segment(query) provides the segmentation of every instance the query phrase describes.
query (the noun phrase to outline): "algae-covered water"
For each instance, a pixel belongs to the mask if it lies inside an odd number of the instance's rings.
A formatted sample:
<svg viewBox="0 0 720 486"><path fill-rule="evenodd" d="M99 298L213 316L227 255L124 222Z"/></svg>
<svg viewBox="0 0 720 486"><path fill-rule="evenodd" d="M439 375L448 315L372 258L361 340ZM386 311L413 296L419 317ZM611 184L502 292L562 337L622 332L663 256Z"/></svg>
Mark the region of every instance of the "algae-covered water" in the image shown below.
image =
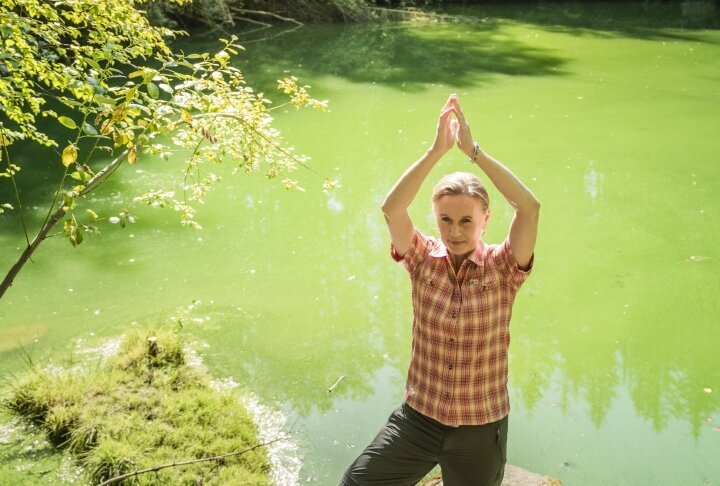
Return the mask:
<svg viewBox="0 0 720 486"><path fill-rule="evenodd" d="M389 238L378 206L395 180L430 144L439 109L450 91L457 91L474 133L486 150L508 165L538 195L542 208L535 269L516 300L512 324L509 462L578 485L720 485L720 278L720 32L716 21L673 4L646 3L627 6L571 3L553 7L469 8L454 12L481 20L468 23L437 22L347 26L319 25L245 35L246 51L239 62L251 84L276 100L274 81L290 72L311 86L315 97L330 99L330 113L281 109L273 112L289 143L312 157L311 167L341 182L341 190L324 195L319 177L301 169L296 175L307 191L290 193L260 176L232 175L230 167L218 169L224 179L196 214L203 231L181 228L174 213L129 205L133 196L179 176L180 166L142 158L135 167L122 166L94 209L131 207L139 222L124 229L110 225L76 249L58 237L45 242L0 303L0 371L5 377L23 371L28 354L36 363L77 361L79 349L118 335L129 325L169 320L195 300L200 301L184 320L184 330L200 343L199 352L215 377L230 377L254 393L261 402L285 413L303 463L297 482L332 486L402 398L410 345L410 287L405 271L388 257ZM0 484L42 484L60 460L24 451L4 428L0 438ZM51 186L40 158L21 182L31 218L40 220ZM0 269L9 269L24 241L13 215L0 218ZM491 192L490 242L502 240L512 212L496 191ZM433 233L427 183L411 211L417 226ZM458 151L444 159L429 177L471 168ZM193 36L183 49L214 50L207 37ZM343 376L331 394L326 390Z"/></svg>

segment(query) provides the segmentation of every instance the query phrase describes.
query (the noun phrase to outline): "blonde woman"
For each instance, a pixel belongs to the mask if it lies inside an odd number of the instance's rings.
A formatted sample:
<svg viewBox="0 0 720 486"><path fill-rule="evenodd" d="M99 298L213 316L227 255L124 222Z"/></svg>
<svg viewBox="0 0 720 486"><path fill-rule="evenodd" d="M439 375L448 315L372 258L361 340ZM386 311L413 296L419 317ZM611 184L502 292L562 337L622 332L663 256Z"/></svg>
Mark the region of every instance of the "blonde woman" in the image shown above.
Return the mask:
<svg viewBox="0 0 720 486"><path fill-rule="evenodd" d="M392 238L391 252L394 259L402 263L411 275L413 308L412 351L403 404L393 412L377 436L345 472L341 482L342 486L393 485L414 485L439 463L445 486L493 486L501 484L505 468L509 402L507 387L509 326L515 295L532 269L540 204L528 188L506 167L485 153L474 141L457 97L452 94L441 111L434 142L430 149L403 174L387 195L382 208ZM461 172L445 176L434 188L432 202L440 240L424 235L413 224L407 210L432 168L454 145L458 146L507 200L515 211L507 236L501 244L488 244L482 239L490 219L489 197L486 188L474 174Z"/></svg>

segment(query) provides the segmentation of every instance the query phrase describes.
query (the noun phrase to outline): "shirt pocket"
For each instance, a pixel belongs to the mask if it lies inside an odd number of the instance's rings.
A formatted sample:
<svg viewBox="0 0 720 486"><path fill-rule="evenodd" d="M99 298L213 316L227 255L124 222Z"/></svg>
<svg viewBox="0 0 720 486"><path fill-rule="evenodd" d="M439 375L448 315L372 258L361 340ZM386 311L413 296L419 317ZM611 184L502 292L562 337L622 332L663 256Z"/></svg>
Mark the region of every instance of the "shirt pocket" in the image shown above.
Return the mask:
<svg viewBox="0 0 720 486"><path fill-rule="evenodd" d="M452 300L453 286L447 277L443 277L439 275L431 269L425 269L418 274L414 280L414 284L416 301L416 311L422 316L434 315L441 314L449 309Z"/></svg>
<svg viewBox="0 0 720 486"><path fill-rule="evenodd" d="M469 319L467 320L468 330L473 336L473 341L480 343L489 337L487 334L492 332L492 321L496 320L497 308L500 302L501 284L497 275L493 274L488 274L475 278L469 278L465 285L465 306Z"/></svg>

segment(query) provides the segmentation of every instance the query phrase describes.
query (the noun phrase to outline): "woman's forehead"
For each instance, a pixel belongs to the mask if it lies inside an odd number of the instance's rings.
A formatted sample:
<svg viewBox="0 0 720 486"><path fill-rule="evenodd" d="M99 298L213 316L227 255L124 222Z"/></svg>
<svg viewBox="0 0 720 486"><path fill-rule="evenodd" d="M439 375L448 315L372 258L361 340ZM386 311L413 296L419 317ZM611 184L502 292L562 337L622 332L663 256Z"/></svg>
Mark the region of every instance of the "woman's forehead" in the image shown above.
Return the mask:
<svg viewBox="0 0 720 486"><path fill-rule="evenodd" d="M444 195L432 202L437 213L472 213L478 210L482 211L482 200L466 195Z"/></svg>

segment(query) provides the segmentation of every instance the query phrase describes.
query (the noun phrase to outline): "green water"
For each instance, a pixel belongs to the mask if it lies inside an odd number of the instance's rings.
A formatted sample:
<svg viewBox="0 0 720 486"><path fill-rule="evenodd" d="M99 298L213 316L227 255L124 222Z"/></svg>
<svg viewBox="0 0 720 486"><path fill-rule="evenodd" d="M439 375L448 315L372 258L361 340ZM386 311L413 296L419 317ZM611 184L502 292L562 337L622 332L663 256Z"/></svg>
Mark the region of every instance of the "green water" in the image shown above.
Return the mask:
<svg viewBox="0 0 720 486"><path fill-rule="evenodd" d="M388 257L389 240L379 206L390 185L430 144L438 111L450 91L458 92L476 138L529 185L543 204L535 270L519 294L512 321L509 462L578 485L720 485L720 328L719 324L720 148L720 32L681 14L680 5L664 5L661 9L571 5L520 10L470 8L460 12L487 19L473 24L389 24L381 26L309 26L260 42L249 42L241 64L251 85L270 91L285 69L312 86L315 97L331 99L331 113L276 110L277 122L291 144L313 157L312 167L341 181L343 188L329 196L320 191L321 180L306 171L295 174L307 191L291 194L260 176L230 175L230 167L219 169L225 179L196 214L205 229L200 232L181 228L172 212L131 206L141 219L130 228L104 227L101 240L89 240L76 250L58 237L45 242L0 304L0 373L6 377L23 370L26 351L37 363L77 361L77 349L119 335L127 325L167 320L179 307L202 301L184 327L199 342L202 358L217 377L232 377L267 403L285 412L304 463L299 481L332 486L401 400L410 344L410 287L405 271ZM143 159L134 167L121 167L115 180L98 193L102 200L94 209L125 207L133 195L180 177L180 166ZM0 440L0 481L43 484L40 466L28 473L17 472L30 456ZM23 240L11 216L0 219L0 268L9 269ZM23 189L32 217L39 220L50 182L29 170ZM496 191L492 191L489 242L501 241L512 213ZM412 210L416 225L432 233L427 183ZM429 178L470 167L459 152L443 160ZM191 48L212 49L206 40L194 37ZM347 376L331 394L326 391L342 374ZM45 470L55 467L56 459L45 459Z"/></svg>

